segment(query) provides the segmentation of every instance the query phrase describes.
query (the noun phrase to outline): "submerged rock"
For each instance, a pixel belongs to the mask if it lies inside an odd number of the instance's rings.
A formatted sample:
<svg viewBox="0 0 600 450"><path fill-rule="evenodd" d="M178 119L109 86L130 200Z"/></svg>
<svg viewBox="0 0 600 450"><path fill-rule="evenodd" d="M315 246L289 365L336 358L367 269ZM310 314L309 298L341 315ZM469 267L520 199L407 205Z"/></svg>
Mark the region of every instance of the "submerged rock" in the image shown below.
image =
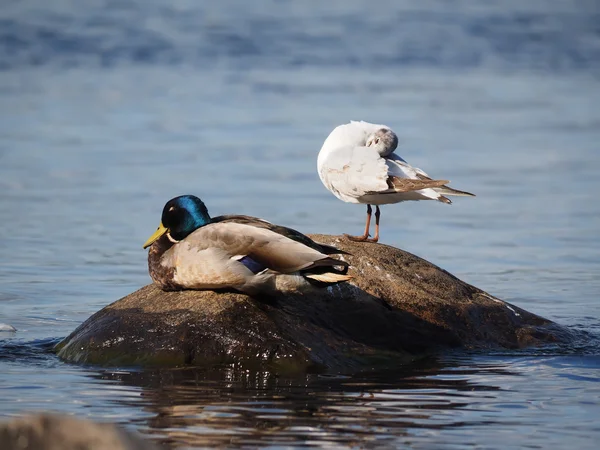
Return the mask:
<svg viewBox="0 0 600 450"><path fill-rule="evenodd" d="M22 416L6 422L0 422L0 448L4 450L146 450L158 449L159 447L135 434L111 424L103 423L98 423L61 414L52 414L45 413Z"/></svg>
<svg viewBox="0 0 600 450"><path fill-rule="evenodd" d="M13 333L14 333L18 330L12 326L8 324L0 323L0 332Z"/></svg>
<svg viewBox="0 0 600 450"><path fill-rule="evenodd" d="M462 281L436 266L412 254L386 245L354 242L337 236L312 235L313 240L338 247L350 254L341 256L351 264L352 282L335 285L310 294L281 295L276 298L254 299L242 294L227 292L201 291L164 292L154 285L149 285L115 302L93 315L57 346L59 356L67 361L111 365L123 364L160 365L239 363L250 365L267 363L294 370L316 365L339 369L348 369L366 364L400 362L447 347L484 348L516 348L560 341L566 337L567 331L552 322L494 297Z"/></svg>

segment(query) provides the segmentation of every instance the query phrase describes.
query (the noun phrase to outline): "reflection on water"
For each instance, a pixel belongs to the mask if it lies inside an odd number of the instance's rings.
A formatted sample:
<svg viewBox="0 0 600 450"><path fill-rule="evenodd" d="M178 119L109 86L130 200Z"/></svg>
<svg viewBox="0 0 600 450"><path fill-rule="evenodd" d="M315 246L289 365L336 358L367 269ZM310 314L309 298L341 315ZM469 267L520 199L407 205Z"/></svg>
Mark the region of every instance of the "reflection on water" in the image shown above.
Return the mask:
<svg viewBox="0 0 600 450"><path fill-rule="evenodd" d="M461 353L418 361L406 367L387 370L367 370L351 375L315 374L284 376L271 372L241 369L233 364L212 369L189 368L142 370L98 368L63 364L50 351L55 341L47 340L26 344L4 343L0 348L0 360L3 370L0 380L0 395L6 404L15 405L11 413L44 410L65 412L133 427L149 438L176 448L188 448L221 446L362 447L411 445L421 448L479 445L487 448L530 447L562 447L567 441L577 448L595 448L600 427L597 422L597 400L600 396L600 359L596 341L576 351L536 353L530 350L493 355Z"/></svg>
<svg viewBox="0 0 600 450"><path fill-rule="evenodd" d="M162 378L160 390L149 394L153 407L157 407L158 417L152 419L150 426L167 435L171 441L200 445L266 443L286 443L303 442L315 445L333 444L362 444L375 440L379 442L391 441L409 434L406 428L426 428L433 429L456 425L457 417L452 417L451 410L469 405L469 395L461 392L474 389L466 379L445 378L434 368L360 377L341 377L309 376L297 379L283 379L268 373L239 372L231 367L220 372L221 378L190 372L177 375L167 381ZM121 377L125 383L139 383L135 375ZM481 386L475 389L484 391L496 388ZM428 374L434 375L437 379L431 379Z"/></svg>
<svg viewBox="0 0 600 450"><path fill-rule="evenodd" d="M93 370L77 374L66 372L71 387L62 387L63 394L78 397L79 405L70 405L79 414L106 414L105 418L135 427L152 438L175 447L278 445L305 446L371 446L375 445L458 446L478 443L488 447L519 445L526 440L530 446L553 446L567 439L579 448L591 448L595 438L588 433L599 430L593 415L600 390L600 360L596 357L503 357L480 357L474 359L462 357L423 361L399 371L367 372L350 376L331 376L312 374L289 378L266 372L243 370L230 366L210 370L180 369L147 371ZM577 387L582 383L586 385L586 395ZM555 428L557 421L561 423L560 433ZM485 438L478 433L485 428ZM23 405L26 409L32 405L28 402Z"/></svg>

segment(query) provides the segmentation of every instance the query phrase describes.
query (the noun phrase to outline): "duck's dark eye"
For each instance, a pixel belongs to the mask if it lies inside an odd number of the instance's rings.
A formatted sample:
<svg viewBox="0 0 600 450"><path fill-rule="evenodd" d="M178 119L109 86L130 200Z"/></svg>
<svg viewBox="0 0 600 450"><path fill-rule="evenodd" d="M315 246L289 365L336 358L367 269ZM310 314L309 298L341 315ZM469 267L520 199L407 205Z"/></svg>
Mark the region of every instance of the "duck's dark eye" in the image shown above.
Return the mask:
<svg viewBox="0 0 600 450"><path fill-rule="evenodd" d="M182 219L181 216L181 209L176 206L170 206L164 213L162 218L162 222L164 226L168 228L168 227L172 226Z"/></svg>

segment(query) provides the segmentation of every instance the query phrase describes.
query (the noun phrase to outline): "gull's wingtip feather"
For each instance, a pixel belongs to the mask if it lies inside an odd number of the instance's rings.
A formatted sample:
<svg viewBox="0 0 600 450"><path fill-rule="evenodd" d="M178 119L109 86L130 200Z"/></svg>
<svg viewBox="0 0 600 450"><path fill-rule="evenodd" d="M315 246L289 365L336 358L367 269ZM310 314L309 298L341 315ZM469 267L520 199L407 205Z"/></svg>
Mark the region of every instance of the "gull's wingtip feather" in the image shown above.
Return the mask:
<svg viewBox="0 0 600 450"><path fill-rule="evenodd" d="M446 195L457 196L464 196L475 197L476 195L466 191L457 190L445 185L437 188L435 188L438 193Z"/></svg>

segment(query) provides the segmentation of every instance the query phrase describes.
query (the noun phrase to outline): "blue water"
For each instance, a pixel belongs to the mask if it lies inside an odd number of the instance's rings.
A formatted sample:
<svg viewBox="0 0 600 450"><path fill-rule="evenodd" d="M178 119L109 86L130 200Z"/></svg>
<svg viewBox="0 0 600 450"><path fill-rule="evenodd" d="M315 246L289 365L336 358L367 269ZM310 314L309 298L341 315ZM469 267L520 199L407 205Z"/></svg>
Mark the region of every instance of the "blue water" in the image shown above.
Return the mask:
<svg viewBox="0 0 600 450"><path fill-rule="evenodd" d="M4 1L0 15L0 321L18 330L0 332L0 418L38 410L53 410L124 424L171 446L366 447L595 448L600 437L600 302L600 107L600 10L596 1L469 2L465 1L231 1L36 1ZM382 241L422 256L488 292L578 331L581 339L567 346L526 351L444 355L395 371L289 377L267 372L247 372L235 367L151 371L73 366L58 361L48 350L96 310L149 282L142 243L155 230L163 204L173 196L191 192L203 198L212 214L237 213L259 216L307 232L360 233L364 219L364 207L342 203L323 188L316 173L316 156L325 137L337 125L352 119L384 123L397 130L401 141L398 153L433 176L452 180L452 186L476 193L477 198L458 198L452 206L420 202L382 207Z"/></svg>

